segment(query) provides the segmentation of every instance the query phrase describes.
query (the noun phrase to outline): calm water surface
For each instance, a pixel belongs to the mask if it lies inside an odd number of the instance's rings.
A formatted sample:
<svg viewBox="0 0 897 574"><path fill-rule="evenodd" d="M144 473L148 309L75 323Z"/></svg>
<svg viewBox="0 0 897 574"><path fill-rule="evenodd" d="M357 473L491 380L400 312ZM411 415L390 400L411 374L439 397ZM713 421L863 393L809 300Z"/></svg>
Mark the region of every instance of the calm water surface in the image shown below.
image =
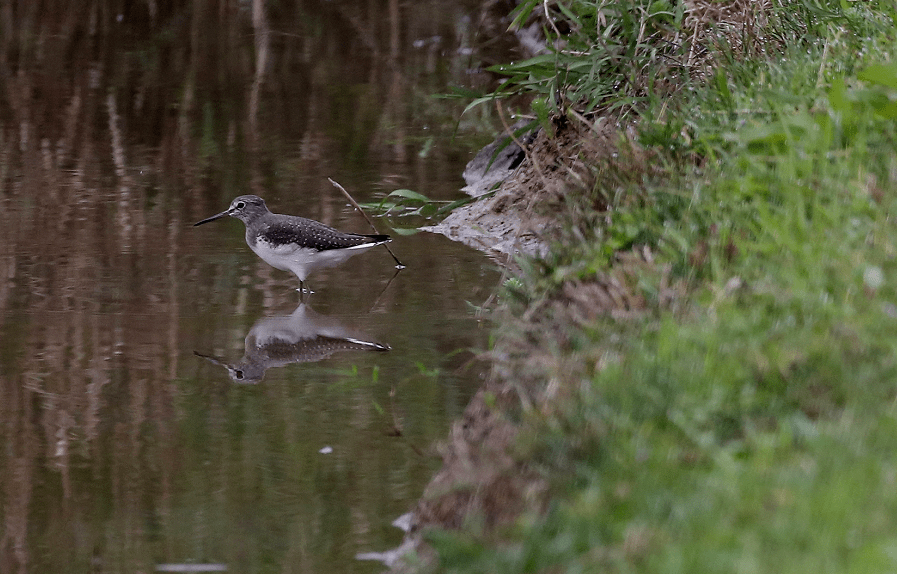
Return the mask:
<svg viewBox="0 0 897 574"><path fill-rule="evenodd" d="M438 464L429 447L461 412L485 371L470 351L487 347L488 330L474 314L500 279L483 255L434 235L395 236L391 247L408 268L396 275L390 255L380 247L309 278L316 293L300 305L296 277L266 266L244 244L242 223L229 218L194 229L190 224L224 209L236 194L258 193L275 212L305 215L351 232L372 232L325 178L332 177L365 202L401 187L439 198L457 198L462 168L475 146L464 125L452 141L460 106L428 96L478 79L469 69L481 64L474 5L447 2L347 1L278 3L226 1L142 2L123 12L118 2L88 1L78 8L9 0L0 5L0 338L0 572L147 572L210 563L233 572L377 572L382 566L353 559L357 553L386 550L402 539L390 521L410 509ZM345 337L391 347L390 351L352 349Z"/></svg>

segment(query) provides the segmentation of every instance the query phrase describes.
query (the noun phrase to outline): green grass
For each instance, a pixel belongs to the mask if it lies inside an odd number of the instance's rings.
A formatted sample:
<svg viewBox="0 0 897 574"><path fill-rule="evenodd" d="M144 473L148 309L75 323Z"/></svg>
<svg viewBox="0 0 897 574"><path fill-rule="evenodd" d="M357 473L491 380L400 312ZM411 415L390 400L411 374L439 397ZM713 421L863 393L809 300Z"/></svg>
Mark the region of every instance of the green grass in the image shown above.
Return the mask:
<svg viewBox="0 0 897 574"><path fill-rule="evenodd" d="M657 266L687 284L687 295L672 308L657 298L659 274L645 273L639 285L650 307L639 319L572 325L548 316L528 334L537 340L549 320L568 333L566 347L543 338L546 353L562 356L534 378L561 380L571 392L548 408L522 414L520 454L551 483L552 500L548 513L527 515L500 533L430 533L444 572L520 573L525 572L889 572L897 570L897 259L897 41L893 2L820 4L805 2L800 21L789 21L786 31L807 30L778 54L724 59L711 80L664 101L649 102L639 109L641 144L653 151L664 175L629 182L625 196L640 199L615 203L611 219L581 213L547 259L530 262L507 296L511 315L522 317L533 302L553 297L569 280L586 281L614 265L614 254L635 245L651 245Z"/></svg>

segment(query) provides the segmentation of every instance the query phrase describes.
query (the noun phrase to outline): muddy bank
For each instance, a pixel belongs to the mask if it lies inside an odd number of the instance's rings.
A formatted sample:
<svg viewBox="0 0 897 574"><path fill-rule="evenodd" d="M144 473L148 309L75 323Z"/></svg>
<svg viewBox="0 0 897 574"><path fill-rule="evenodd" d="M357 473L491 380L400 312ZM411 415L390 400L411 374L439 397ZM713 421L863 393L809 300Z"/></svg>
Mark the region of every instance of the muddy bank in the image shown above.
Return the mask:
<svg viewBox="0 0 897 574"><path fill-rule="evenodd" d="M566 197L575 187L580 193L594 185L596 174L591 166L619 155L618 144L625 135L625 126L615 119L605 117L586 125L581 123L557 122L551 126L553 136L549 137L544 129L537 127L516 136L502 135L478 153L463 173L467 186L462 190L481 199L456 209L439 224L421 229L442 235L508 261L517 255L544 256L552 239L556 237L561 213L566 209ZM508 129L513 133L529 123L523 120Z"/></svg>
<svg viewBox="0 0 897 574"><path fill-rule="evenodd" d="M480 529L487 532L514 522L523 512L539 512L547 506L550 493L544 477L531 467L526 455L514 450L529 413L548 419L557 408L557 397L570 392L566 382L581 380L589 375L575 371L600 363L600 348L589 360L567 361L563 355L571 329L589 326L598 315L621 319L642 313L649 307L636 283L648 273L657 286L651 306L673 310L684 298L685 288L681 280L673 280L670 269L656 264L649 246L615 250L606 265L594 273L557 279L551 292L530 301L522 317L503 311L493 350L485 358L492 362L492 373L438 449L444 464L433 478L413 512L406 540L425 561L433 556L421 542L421 534L429 526L448 529ZM513 143L504 148L501 138L481 152L465 169L466 192L481 199L458 209L436 226L424 228L488 253L513 270L515 256L551 257L553 243L601 241L594 236L579 235L578 223L586 219L598 229L612 219L611 207L631 200L623 194L659 174L653 154L637 144L634 122L610 115L583 115L571 110L571 117L557 117L536 132L515 135ZM705 48L723 37L728 45L741 49L741 31L755 31L764 25L764 11L747 3L726 5L698 0L686 3L684 27L695 47L688 55L688 74L701 81L713 68L714 54ZM671 95L678 89L674 81L654 88ZM563 373L564 382L543 376L548 371ZM697 250L689 258L698 263L707 255Z"/></svg>
<svg viewBox="0 0 897 574"><path fill-rule="evenodd" d="M414 549L425 562L434 556L421 540L422 531L431 526L453 530L468 526L474 516L477 526L488 530L514 522L523 512L543 510L549 498L544 479L513 451L519 430L516 419L525 411L542 408L559 389L536 378L544 370L536 364L546 358L538 349L543 343L524 334L531 326L505 324L493 350L484 359L493 362L489 380L476 394L446 438L436 449L443 462L411 514L403 550ZM459 208L439 224L426 229L486 252L513 266L514 255L545 256L552 241L556 240L573 196L587 197L598 176L589 166L628 162L641 157L641 152L627 141L626 127L605 117L590 124L580 122L554 125L552 138L539 129L515 138L517 142L495 154L505 135L479 153L465 170L466 192L483 199ZM569 285L557 300L546 301L545 312L569 314L569 321L574 322L603 313L626 313L641 307L641 302L631 298L626 273ZM415 571L398 559L392 566L394 572ZM565 335L548 330L539 335L560 340ZM631 260L642 262L649 254L635 254ZM605 208L598 197L597 209Z"/></svg>

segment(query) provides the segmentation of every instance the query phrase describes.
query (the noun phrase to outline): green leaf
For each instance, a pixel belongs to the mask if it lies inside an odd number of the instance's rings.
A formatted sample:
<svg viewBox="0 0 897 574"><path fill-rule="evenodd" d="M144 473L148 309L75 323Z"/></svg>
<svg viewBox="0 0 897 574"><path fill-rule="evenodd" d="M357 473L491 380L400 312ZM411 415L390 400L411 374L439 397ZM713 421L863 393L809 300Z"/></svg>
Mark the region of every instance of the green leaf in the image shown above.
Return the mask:
<svg viewBox="0 0 897 574"><path fill-rule="evenodd" d="M724 70L720 67L714 77L714 82L717 89L723 102L730 107L734 105L732 94L728 85L728 79Z"/></svg>
<svg viewBox="0 0 897 574"><path fill-rule="evenodd" d="M474 100L465 107L461 114L462 116L470 110L484 103L492 101L496 99L496 95L492 94L487 96L481 97Z"/></svg>
<svg viewBox="0 0 897 574"><path fill-rule="evenodd" d="M514 63L494 65L486 69L489 71L509 75L514 72L529 71L536 69L540 69L547 73L553 73L556 57L554 54L542 54L529 59Z"/></svg>
<svg viewBox="0 0 897 574"><path fill-rule="evenodd" d="M545 132L550 134L554 133L549 117L549 108L544 99L535 99L531 104L532 110L536 113L537 119L540 125Z"/></svg>
<svg viewBox="0 0 897 574"><path fill-rule="evenodd" d="M477 196L469 196L456 200L441 207L436 213L436 215L441 215L449 213L458 207L462 206L475 201L495 195L497 190L493 190Z"/></svg>
<svg viewBox="0 0 897 574"><path fill-rule="evenodd" d="M883 102L880 106L876 107L875 112L881 116L885 118L890 120L897 119L897 102L887 101L889 102Z"/></svg>
<svg viewBox="0 0 897 574"><path fill-rule="evenodd" d="M828 92L828 97L831 108L835 111L842 113L849 111L850 106L847 100L846 88L844 80L841 76L832 80L832 85Z"/></svg>
<svg viewBox="0 0 897 574"><path fill-rule="evenodd" d="M432 97L439 99L449 99L453 98L470 99L478 98L483 96L482 92L461 86L449 86L450 93L444 94L436 94Z"/></svg>
<svg viewBox="0 0 897 574"><path fill-rule="evenodd" d="M415 235L421 231L417 228L392 228L392 231L397 235L402 236L406 236Z"/></svg>
<svg viewBox="0 0 897 574"><path fill-rule="evenodd" d="M518 30L528 18L534 8L539 4L539 0L529 0L521 4L512 12L514 18L508 28L509 31Z"/></svg>
<svg viewBox="0 0 897 574"><path fill-rule="evenodd" d="M437 207L432 203L428 203L418 208L418 214L424 217L428 218L432 216L437 213Z"/></svg>
<svg viewBox="0 0 897 574"><path fill-rule="evenodd" d="M424 195L409 189L398 189L388 194L387 198L394 197L399 197L419 202L426 203L432 202L429 198Z"/></svg>
<svg viewBox="0 0 897 574"><path fill-rule="evenodd" d="M879 64L870 66L861 71L858 75L859 79L872 83L893 89L897 89L897 63L892 63L888 64Z"/></svg>

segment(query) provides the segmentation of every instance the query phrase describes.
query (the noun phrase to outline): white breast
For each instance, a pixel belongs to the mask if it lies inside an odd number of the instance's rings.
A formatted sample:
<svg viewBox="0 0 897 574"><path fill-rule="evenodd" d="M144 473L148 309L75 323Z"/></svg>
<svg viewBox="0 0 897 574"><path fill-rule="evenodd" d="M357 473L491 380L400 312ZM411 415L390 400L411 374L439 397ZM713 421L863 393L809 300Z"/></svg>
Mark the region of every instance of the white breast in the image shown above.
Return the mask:
<svg viewBox="0 0 897 574"><path fill-rule="evenodd" d="M357 254L377 245L377 243L364 244L352 247L318 251L314 249L300 247L295 244L274 245L260 238L250 247L257 255L270 265L278 269L291 272L304 282L310 273L318 269L332 267L340 264Z"/></svg>

